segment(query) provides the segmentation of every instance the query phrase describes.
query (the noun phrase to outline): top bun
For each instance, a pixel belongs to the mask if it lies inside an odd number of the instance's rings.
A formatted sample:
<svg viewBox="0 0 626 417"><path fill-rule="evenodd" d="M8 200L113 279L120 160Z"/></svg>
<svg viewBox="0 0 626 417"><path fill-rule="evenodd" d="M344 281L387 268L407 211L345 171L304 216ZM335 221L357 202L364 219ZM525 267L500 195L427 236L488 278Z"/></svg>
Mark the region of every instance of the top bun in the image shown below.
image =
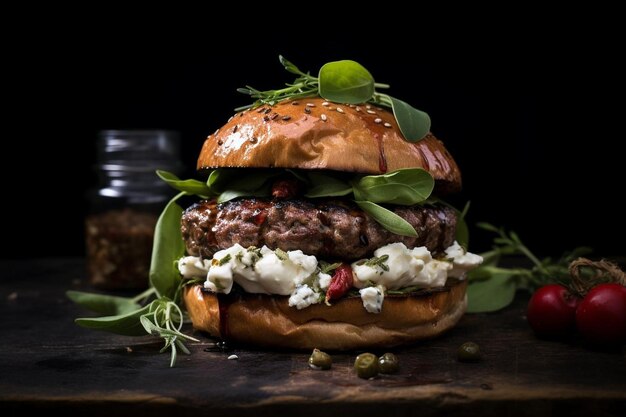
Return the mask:
<svg viewBox="0 0 626 417"><path fill-rule="evenodd" d="M359 106L327 103L322 98L310 97L305 99L284 101L273 106L265 105L238 113L204 142L197 164L197 169L230 168L270 168L321 169L368 174L378 174L403 168L423 168L433 176L440 191L458 191L461 186L461 176L457 164L441 142L430 133L417 143L407 142L403 137L392 113L379 107L364 105Z"/></svg>

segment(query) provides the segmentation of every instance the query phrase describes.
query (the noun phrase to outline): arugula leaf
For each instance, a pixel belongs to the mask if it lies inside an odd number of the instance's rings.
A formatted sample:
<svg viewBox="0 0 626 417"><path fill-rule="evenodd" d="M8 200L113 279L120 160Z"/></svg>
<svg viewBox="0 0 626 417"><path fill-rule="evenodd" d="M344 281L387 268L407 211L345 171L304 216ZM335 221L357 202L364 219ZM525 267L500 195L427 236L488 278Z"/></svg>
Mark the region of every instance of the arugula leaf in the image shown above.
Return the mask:
<svg viewBox="0 0 626 417"><path fill-rule="evenodd" d="M93 318L77 318L74 322L80 326L91 329L105 331L122 335L131 336L136 336L145 335L144 329L140 322L140 317L149 312L151 304L141 308L124 314Z"/></svg>
<svg viewBox="0 0 626 417"><path fill-rule="evenodd" d="M173 299L180 281L180 276L179 272L175 267L175 261L184 255L184 245L180 225L183 209L175 202L181 197L187 193L181 192L170 201L161 214L157 222L155 229L150 270L150 283L156 289L158 296L165 296Z"/></svg>
<svg viewBox="0 0 626 417"><path fill-rule="evenodd" d="M75 303L94 312L105 315L122 315L140 309L141 307L135 300L134 298L128 298L103 294L89 293L77 291L67 291L66 296Z"/></svg>
<svg viewBox="0 0 626 417"><path fill-rule="evenodd" d="M383 203L403 205L414 205L426 200L430 195L434 187L434 179L428 172L420 168L410 168L406 169L401 169L381 175L376 175L364 176L354 185L355 191L355 195L358 199L365 200L376 203Z"/></svg>
<svg viewBox="0 0 626 417"><path fill-rule="evenodd" d="M206 198L211 195L211 191L207 184L194 179L180 180L175 174L161 170L157 170L156 173L162 180L175 189L182 192L185 192L192 195L198 195L204 198Z"/></svg>
<svg viewBox="0 0 626 417"><path fill-rule="evenodd" d="M391 211L372 202L368 201L354 201L357 205L371 216L386 229L394 233L405 236L417 237L417 233L410 223L409 223L401 217Z"/></svg>
<svg viewBox="0 0 626 417"><path fill-rule="evenodd" d="M324 98L331 101L340 103L357 104L365 102L371 99L374 93L375 85L373 77L363 66L356 62L351 60L341 60L327 63L321 67L318 78L319 80L319 95Z"/></svg>

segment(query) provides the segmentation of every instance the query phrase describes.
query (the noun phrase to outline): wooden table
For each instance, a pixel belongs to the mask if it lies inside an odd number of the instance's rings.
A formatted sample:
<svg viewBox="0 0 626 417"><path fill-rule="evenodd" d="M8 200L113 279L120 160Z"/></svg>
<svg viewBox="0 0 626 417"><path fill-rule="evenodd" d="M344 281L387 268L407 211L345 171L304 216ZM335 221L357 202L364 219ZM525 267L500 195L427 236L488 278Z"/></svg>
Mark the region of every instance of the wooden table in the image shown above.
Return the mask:
<svg viewBox="0 0 626 417"><path fill-rule="evenodd" d="M177 368L168 368L169 355L158 353L160 342L150 338L129 338L86 330L75 326L72 318L87 314L64 298L65 289L86 289L84 260L78 259L48 259L22 261L1 261L0 300L2 347L0 351L0 412L2 416L38 411L62 411L64 415L111 416L122 414L145 415L197 415L199 411L211 415L299 416L316 415L396 416L471 415L489 416L600 415L626 415L626 355L624 350L595 351L583 346L578 339L565 342L543 341L535 338L524 320L525 298L521 295L513 306L500 313L465 316L457 327L443 337L394 351L401 360L400 374L362 381L350 369L356 353L333 354L334 363L331 371L314 371L307 367L308 352L284 352L237 349L225 353L211 348L213 341L201 336L202 342L191 345L192 355L179 357ZM480 363L458 363L454 356L460 343L471 340L479 343L485 353ZM229 354L238 354L239 360L227 360Z"/></svg>

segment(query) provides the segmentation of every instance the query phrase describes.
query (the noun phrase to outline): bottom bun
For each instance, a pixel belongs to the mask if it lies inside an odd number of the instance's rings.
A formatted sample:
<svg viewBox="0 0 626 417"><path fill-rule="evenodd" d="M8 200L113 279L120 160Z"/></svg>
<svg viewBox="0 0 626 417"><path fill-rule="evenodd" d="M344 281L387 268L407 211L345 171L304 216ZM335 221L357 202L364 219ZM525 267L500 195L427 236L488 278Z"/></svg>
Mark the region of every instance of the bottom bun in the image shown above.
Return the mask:
<svg viewBox="0 0 626 417"><path fill-rule="evenodd" d="M346 350L379 347L391 347L437 336L455 325L465 312L467 303L466 290L467 280L450 282L443 290L398 296L386 295L381 313L377 314L369 313L365 310L359 297L344 298L330 306L320 303L300 310L288 306L288 297L257 294L243 294L219 295L205 291L200 284L186 287L184 293L186 307L196 329L208 332L212 336L238 343L277 348Z"/></svg>

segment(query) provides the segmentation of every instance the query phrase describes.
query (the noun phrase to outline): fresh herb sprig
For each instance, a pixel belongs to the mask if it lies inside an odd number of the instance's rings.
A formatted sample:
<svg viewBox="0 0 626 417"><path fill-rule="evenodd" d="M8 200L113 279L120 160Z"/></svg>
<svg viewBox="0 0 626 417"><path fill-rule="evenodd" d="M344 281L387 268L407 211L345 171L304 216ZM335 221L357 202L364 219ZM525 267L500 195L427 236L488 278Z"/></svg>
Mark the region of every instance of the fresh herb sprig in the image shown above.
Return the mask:
<svg viewBox="0 0 626 417"><path fill-rule="evenodd" d="M390 256L386 254L379 257L375 257L371 258L364 262L364 265L373 268L377 268L377 267L384 271L389 271L389 267L387 263Z"/></svg>
<svg viewBox="0 0 626 417"><path fill-rule="evenodd" d="M368 102L390 108L405 139L411 142L416 142L424 138L430 130L431 121L427 113L414 108L407 103L384 93L378 92L376 88L383 89L390 88L388 84L376 83L370 72L360 64L351 60L336 61L327 63L321 67L317 77L302 71L292 63L280 55L278 60L288 72L297 75L296 79L283 88L262 91L250 86L239 88L238 92L248 95L256 100L254 103L237 108L236 112L265 104L274 105L288 98L292 100L319 95L327 100L338 103L356 104Z"/></svg>
<svg viewBox="0 0 626 417"><path fill-rule="evenodd" d="M288 99L295 99L313 96L318 94L319 86L319 79L309 74L303 72L296 66L282 56L279 56L279 61L287 71L298 76L293 83L287 83L285 88L280 89L268 90L262 91L248 85L246 87L237 89L238 92L248 95L256 100L254 103L236 108L235 111L241 111L249 108L253 108L265 104L273 106L279 102Z"/></svg>
<svg viewBox="0 0 626 417"><path fill-rule="evenodd" d="M566 253L557 260L550 258L538 259L522 241L516 232L504 230L488 223L479 223L478 227L496 234L492 250L482 254L484 261L480 267L469 272L468 301L468 312L472 313L497 311L507 306L513 301L517 289L524 289L532 291L541 286L554 282L567 283L569 276L569 265L572 260L591 252L591 248L583 247L577 248L570 252ZM532 264L531 268L508 268L500 265L502 258L509 255L524 255Z"/></svg>
<svg viewBox="0 0 626 417"><path fill-rule="evenodd" d="M160 337L164 340L163 352L170 350L171 355L170 366L175 366L179 350L187 355L189 351L183 342L199 340L180 332L186 318L180 307L182 287L188 283L183 281L176 267L176 261L184 255L184 249L180 225L182 210L176 201L183 196L192 194L191 189L200 193L206 191L198 184L205 184L194 180L178 182L179 187L190 189L180 193L169 202L159 218L155 230L150 273L151 288L135 297L129 298L73 291L68 291L67 296L76 303L104 316L100 317L79 318L75 320L77 324L83 327L129 336L139 336L148 334ZM170 181L181 181L171 177Z"/></svg>

